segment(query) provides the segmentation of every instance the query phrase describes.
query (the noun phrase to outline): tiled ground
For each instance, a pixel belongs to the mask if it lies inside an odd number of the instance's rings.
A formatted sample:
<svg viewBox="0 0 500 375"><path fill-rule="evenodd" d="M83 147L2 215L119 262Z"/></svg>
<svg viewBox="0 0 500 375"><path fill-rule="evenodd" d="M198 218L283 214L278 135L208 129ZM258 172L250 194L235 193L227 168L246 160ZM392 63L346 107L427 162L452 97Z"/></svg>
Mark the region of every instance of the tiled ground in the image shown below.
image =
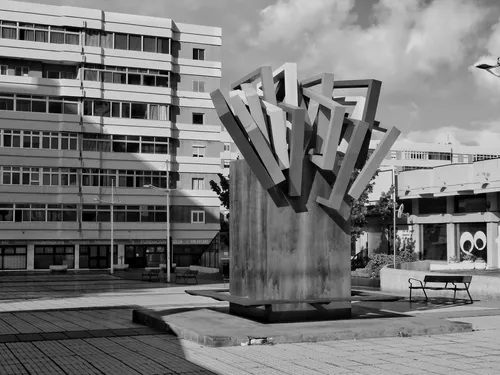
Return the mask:
<svg viewBox="0 0 500 375"><path fill-rule="evenodd" d="M498 304L486 307L479 304L451 307L452 315L469 316L469 321L480 321L479 331L463 334L310 343L220 348L208 348L136 325L131 320L131 309L116 307L131 305L147 307L197 306L214 303L200 297L192 297L183 292L186 287L170 288L127 280L127 284L103 274L102 280L56 277L52 280L46 274L44 279L16 279L14 283L6 279L0 280L0 307L4 312L0 313L0 375L25 374L109 374L124 375L181 374L185 375L200 374L234 375L243 374L288 374L292 375L308 374L393 375L444 374L463 375L500 374L500 316L474 317L474 311L480 311L484 314L498 314ZM408 309L403 301L399 304L376 306L380 308ZM442 314L448 307L444 306L432 313L424 310L420 313ZM118 306L110 309L96 309L97 306ZM22 292L29 291L37 298L27 297Z"/></svg>
<svg viewBox="0 0 500 375"><path fill-rule="evenodd" d="M120 375L145 374L212 374L227 375L250 374L300 374L399 375L442 374L465 375L497 375L500 370L498 331L480 331L471 333L428 337L377 339L350 341L222 348L208 348L186 341L180 341L169 335L152 335L91 338L8 343L0 344L0 375L20 374L114 374Z"/></svg>

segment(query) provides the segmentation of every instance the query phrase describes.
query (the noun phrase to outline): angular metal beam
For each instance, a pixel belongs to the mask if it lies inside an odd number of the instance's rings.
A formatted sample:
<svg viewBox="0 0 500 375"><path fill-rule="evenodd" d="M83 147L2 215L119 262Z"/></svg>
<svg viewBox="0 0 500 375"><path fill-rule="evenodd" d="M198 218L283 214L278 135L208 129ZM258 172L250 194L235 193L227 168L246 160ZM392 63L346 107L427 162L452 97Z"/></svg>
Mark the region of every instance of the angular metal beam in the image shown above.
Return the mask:
<svg viewBox="0 0 500 375"><path fill-rule="evenodd" d="M378 146L374 151L352 185L348 193L353 199L358 199L379 167L385 157L397 139L401 132L397 127L391 127L385 134Z"/></svg>
<svg viewBox="0 0 500 375"><path fill-rule="evenodd" d="M369 126L366 122L354 120L355 125L353 133L349 142L349 144L333 187L332 191L328 200L320 197L317 198L317 202L321 204L329 207L335 210L339 210L342 204L355 164Z"/></svg>
<svg viewBox="0 0 500 375"><path fill-rule="evenodd" d="M241 99L236 95L230 97L230 103L237 117L240 121L249 137L252 142L252 144L265 167L272 179L275 185L277 185L285 180L285 177L275 159L270 146Z"/></svg>
<svg viewBox="0 0 500 375"><path fill-rule="evenodd" d="M210 95L218 116L233 140L243 156L245 158L252 170L264 189L269 189L275 185L259 157L248 140L248 136L240 126L231 111L227 101L220 89L216 89Z"/></svg>

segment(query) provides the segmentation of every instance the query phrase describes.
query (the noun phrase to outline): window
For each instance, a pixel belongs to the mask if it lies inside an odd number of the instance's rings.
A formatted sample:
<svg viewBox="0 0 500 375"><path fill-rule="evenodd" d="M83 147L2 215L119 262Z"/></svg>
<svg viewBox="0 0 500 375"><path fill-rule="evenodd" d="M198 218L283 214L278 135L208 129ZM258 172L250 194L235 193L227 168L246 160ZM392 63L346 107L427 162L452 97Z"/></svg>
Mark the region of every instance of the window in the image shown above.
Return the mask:
<svg viewBox="0 0 500 375"><path fill-rule="evenodd" d="M199 146L193 145L193 157L205 157L205 146Z"/></svg>
<svg viewBox="0 0 500 375"><path fill-rule="evenodd" d="M157 40L157 53L168 54L169 52L169 40L168 38L164 38L158 37Z"/></svg>
<svg viewBox="0 0 500 375"><path fill-rule="evenodd" d="M204 178L192 178L192 190L205 190Z"/></svg>
<svg viewBox="0 0 500 375"><path fill-rule="evenodd" d="M140 35L129 35L129 50L138 51L142 51L142 39Z"/></svg>
<svg viewBox="0 0 500 375"><path fill-rule="evenodd" d="M88 46L92 46L99 47L100 45L100 38L101 32L98 30L85 29L85 45Z"/></svg>
<svg viewBox="0 0 500 375"><path fill-rule="evenodd" d="M231 144L229 143L224 143L224 151L230 151L231 149Z"/></svg>
<svg viewBox="0 0 500 375"><path fill-rule="evenodd" d="M193 59L196 60L205 60L205 49L193 48Z"/></svg>
<svg viewBox="0 0 500 375"><path fill-rule="evenodd" d="M131 103L131 118L140 119L147 119L147 104L145 103Z"/></svg>
<svg viewBox="0 0 500 375"><path fill-rule="evenodd" d="M144 36L143 39L143 51L146 52L150 52L155 53L156 51L156 37L150 36Z"/></svg>
<svg viewBox="0 0 500 375"><path fill-rule="evenodd" d="M50 42L56 44L64 44L65 42L65 38L64 29L63 27L59 27L51 26L50 31Z"/></svg>
<svg viewBox="0 0 500 375"><path fill-rule="evenodd" d="M7 75L8 73L8 66L6 65L0 65L0 75Z"/></svg>
<svg viewBox="0 0 500 375"><path fill-rule="evenodd" d="M114 48L117 49L127 50L128 49L127 42L127 34L125 34L115 33L115 39Z"/></svg>
<svg viewBox="0 0 500 375"><path fill-rule="evenodd" d="M1 29L1 37L5 39L17 39L17 22L5 21L1 21L2 25Z"/></svg>
<svg viewBox="0 0 500 375"><path fill-rule="evenodd" d="M29 67L25 66L16 66L15 69L15 75L18 76L29 76L29 71L30 71Z"/></svg>
<svg viewBox="0 0 500 375"><path fill-rule="evenodd" d="M230 168L230 160L226 159L225 158L222 162L223 166L223 168Z"/></svg>
<svg viewBox="0 0 500 375"><path fill-rule="evenodd" d="M193 91L196 92L205 92L205 82L201 81L195 81L197 80L193 81Z"/></svg>
<svg viewBox="0 0 500 375"><path fill-rule="evenodd" d="M70 268L74 268L74 246L35 246L34 263L34 269L48 269L50 265L66 265Z"/></svg>
<svg viewBox="0 0 500 375"><path fill-rule="evenodd" d="M203 211L192 211L191 214L191 223L205 223L205 212Z"/></svg>
<svg viewBox="0 0 500 375"><path fill-rule="evenodd" d="M0 93L0 110L8 110L13 111L14 107L14 95L12 94L6 94Z"/></svg>
<svg viewBox="0 0 500 375"><path fill-rule="evenodd" d="M204 124L204 113L193 113L192 116L192 123L195 124Z"/></svg>

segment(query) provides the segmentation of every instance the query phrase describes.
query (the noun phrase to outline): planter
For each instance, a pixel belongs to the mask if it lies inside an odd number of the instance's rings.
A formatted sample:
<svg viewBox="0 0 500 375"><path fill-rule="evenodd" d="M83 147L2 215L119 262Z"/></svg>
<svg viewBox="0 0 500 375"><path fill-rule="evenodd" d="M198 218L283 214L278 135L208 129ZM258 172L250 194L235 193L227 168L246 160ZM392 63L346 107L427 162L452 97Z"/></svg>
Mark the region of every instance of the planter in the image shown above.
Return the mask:
<svg viewBox="0 0 500 375"><path fill-rule="evenodd" d="M129 268L129 265L127 264L116 264L118 265L113 265L113 269L116 270L124 270Z"/></svg>
<svg viewBox="0 0 500 375"><path fill-rule="evenodd" d="M486 262L475 262L474 265L475 269L478 270L485 270L487 265Z"/></svg>
<svg viewBox="0 0 500 375"><path fill-rule="evenodd" d="M462 265L459 263L451 263L448 265L448 269L451 270L458 270L463 269Z"/></svg>
<svg viewBox="0 0 500 375"><path fill-rule="evenodd" d="M470 261L463 261L465 262L461 262L462 268L464 270L474 270L475 266L474 267L474 262Z"/></svg>
<svg viewBox="0 0 500 375"><path fill-rule="evenodd" d="M67 272L68 266L69 265L50 265L49 268L51 271L52 272L59 272L63 273Z"/></svg>

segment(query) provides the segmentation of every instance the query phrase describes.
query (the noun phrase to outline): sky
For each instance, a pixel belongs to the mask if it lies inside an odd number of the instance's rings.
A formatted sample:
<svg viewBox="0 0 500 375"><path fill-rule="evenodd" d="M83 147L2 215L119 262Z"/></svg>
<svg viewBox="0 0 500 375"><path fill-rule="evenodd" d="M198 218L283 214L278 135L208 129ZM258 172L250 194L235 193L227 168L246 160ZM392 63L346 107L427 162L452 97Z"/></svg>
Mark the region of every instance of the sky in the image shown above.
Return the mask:
<svg viewBox="0 0 500 375"><path fill-rule="evenodd" d="M500 54L500 2L496 0L140 0L23 0L28 2L96 8L108 11L170 18L177 22L222 27L222 86L227 87L232 81L262 65L270 65L277 68L286 62L297 62L300 79L324 72L332 72L336 79L377 79L383 82L377 117L383 127L396 126L403 131L401 138L417 142L446 143L480 146L489 151L500 149L500 79L473 66L482 58L496 59Z"/></svg>

